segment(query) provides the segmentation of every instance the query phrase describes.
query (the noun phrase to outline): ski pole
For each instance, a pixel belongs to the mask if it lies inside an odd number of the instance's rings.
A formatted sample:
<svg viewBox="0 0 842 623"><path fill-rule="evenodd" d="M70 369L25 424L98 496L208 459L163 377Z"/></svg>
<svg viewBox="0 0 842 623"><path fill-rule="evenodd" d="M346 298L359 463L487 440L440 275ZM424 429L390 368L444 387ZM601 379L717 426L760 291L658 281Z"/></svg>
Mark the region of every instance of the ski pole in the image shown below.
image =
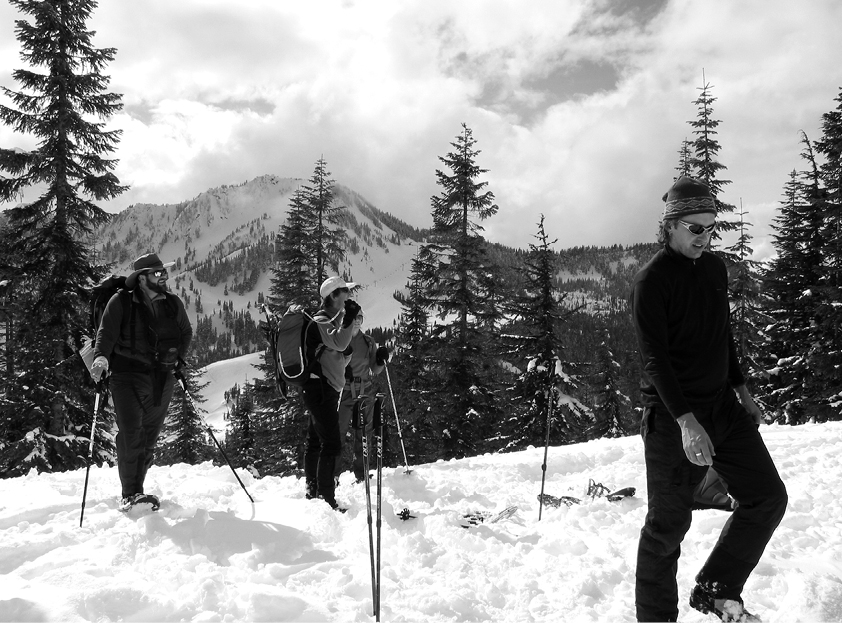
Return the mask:
<svg viewBox="0 0 842 623"><path fill-rule="evenodd" d="M377 520L376 524L377 534L377 562L376 585L376 602L375 613L376 621L380 621L381 572L381 542L382 520L382 478L383 456L383 436L382 405L384 397L382 394L378 394L375 401L374 416L374 424L377 428L376 435L377 443Z"/></svg>
<svg viewBox="0 0 842 623"><path fill-rule="evenodd" d="M96 393L89 448L81 507L80 522L80 529L83 523L90 469L93 456L95 433L97 418L100 406L101 397L106 390L105 383L104 379L97 382L97 389Z"/></svg>
<svg viewBox="0 0 842 623"><path fill-rule="evenodd" d="M367 519L369 543L372 589L372 596L373 614L377 617L376 581L372 519L371 496L369 473L370 468L368 438L367 429L368 423L365 418L364 404L367 399L364 395L357 398L355 406L357 410L357 422L360 423L362 430L362 443L363 465L366 500Z"/></svg>
<svg viewBox="0 0 842 623"><path fill-rule="evenodd" d="M401 431L400 423L396 406L394 394L391 383L388 365L384 364L389 391L396 421L398 434L404 458L405 472L407 474L411 473L408 464L407 456Z"/></svg>
<svg viewBox="0 0 842 623"><path fill-rule="evenodd" d="M252 503L254 503L254 500L247 490L234 468L223 449L216 438L211 427L200 415L196 404L193 398L187 389L185 380L183 375L179 370L173 373L178 381L184 393L191 405L195 413L199 416L207 431L211 437L242 488Z"/></svg>
<svg viewBox="0 0 842 623"><path fill-rule="evenodd" d="M544 456L542 466L542 473L541 492L539 498L539 521L541 520L544 497L544 490L547 467L547 461L550 432L551 422L554 400L554 388L550 387L548 413L546 425L546 432Z"/></svg>

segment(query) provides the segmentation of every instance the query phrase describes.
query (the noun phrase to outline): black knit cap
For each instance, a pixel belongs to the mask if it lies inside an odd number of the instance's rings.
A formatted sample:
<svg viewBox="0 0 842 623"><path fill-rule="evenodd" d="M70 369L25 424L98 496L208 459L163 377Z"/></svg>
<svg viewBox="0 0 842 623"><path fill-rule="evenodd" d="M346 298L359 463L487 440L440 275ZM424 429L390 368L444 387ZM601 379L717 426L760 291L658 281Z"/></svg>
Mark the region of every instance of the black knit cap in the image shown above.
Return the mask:
<svg viewBox="0 0 842 623"><path fill-rule="evenodd" d="M709 213L716 214L715 202L708 186L700 180L687 176L681 176L663 196L662 200L666 203L663 218L672 218L701 213Z"/></svg>

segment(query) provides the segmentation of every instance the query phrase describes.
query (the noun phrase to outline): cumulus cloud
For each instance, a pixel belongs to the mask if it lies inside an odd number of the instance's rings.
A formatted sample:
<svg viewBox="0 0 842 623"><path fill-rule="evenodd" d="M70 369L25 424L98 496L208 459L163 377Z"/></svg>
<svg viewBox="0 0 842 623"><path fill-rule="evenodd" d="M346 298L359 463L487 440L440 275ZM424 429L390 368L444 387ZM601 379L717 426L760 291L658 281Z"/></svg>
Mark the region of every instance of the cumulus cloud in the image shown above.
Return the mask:
<svg viewBox="0 0 842 623"><path fill-rule="evenodd" d="M92 19L96 45L119 49L110 70L113 90L123 94L125 111L110 122L123 130L118 176L133 189L107 206L113 212L137 201L178 202L209 188L266 174L308 178L317 159L324 156L335 179L416 226L430 226L430 197L437 193L435 170L465 121L473 130L489 190L495 193L500 212L484 224L489 238L519 247L530 243L542 212L549 235L561 246L651 241L661 207L659 198L671 181L682 140L693 137L688 123L697 113L692 103L705 79L713 85L721 162L727 166L726 200L749 211L758 248L768 249L769 226L789 170L800 165L799 129L817 139L821 114L831 109L842 80L842 40L836 31L842 20L842 5L835 0L795 3L784 0L710 1L674 0L543 0L525 5L515 0L333 1L288 4L271 0L179 0L137 0L130 3L102 2ZM0 79L10 87L11 63L10 27L0 46ZM11 24L16 14L8 5L0 6L0 23ZM0 128L1 144L26 142Z"/></svg>

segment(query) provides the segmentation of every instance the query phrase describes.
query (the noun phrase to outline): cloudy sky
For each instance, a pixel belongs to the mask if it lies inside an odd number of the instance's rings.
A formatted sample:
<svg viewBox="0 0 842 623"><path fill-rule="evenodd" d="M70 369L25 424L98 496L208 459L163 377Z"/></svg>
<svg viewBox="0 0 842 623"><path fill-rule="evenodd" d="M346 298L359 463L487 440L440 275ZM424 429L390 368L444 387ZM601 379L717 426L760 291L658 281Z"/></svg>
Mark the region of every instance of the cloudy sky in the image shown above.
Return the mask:
<svg viewBox="0 0 842 623"><path fill-rule="evenodd" d="M473 131L489 190L495 193L499 214L484 222L487 238L519 247L532 243L541 213L557 248L650 241L662 207L660 197L672 181L682 140L692 137L690 125L703 76L712 87L725 179L733 180L722 199L748 210L759 258L769 253L768 230L790 170L801 167L799 131L817 140L822 114L835 108L842 83L842 2L835 0L496 0L321 0L315 3L269 0L104 0L91 18L96 45L119 50L109 69L113 91L123 94L124 111L108 123L123 130L118 177L133 188L106 207L114 213L136 202L166 203L186 200L211 187L248 180L263 174L307 178L321 155L334 178L382 208L421 228L431 226L430 197L438 193L434 173L465 122ZM11 70L23 67L12 23L20 15L5 1L0 4L0 84L16 89ZM30 148L35 143L0 127L0 146Z"/></svg>

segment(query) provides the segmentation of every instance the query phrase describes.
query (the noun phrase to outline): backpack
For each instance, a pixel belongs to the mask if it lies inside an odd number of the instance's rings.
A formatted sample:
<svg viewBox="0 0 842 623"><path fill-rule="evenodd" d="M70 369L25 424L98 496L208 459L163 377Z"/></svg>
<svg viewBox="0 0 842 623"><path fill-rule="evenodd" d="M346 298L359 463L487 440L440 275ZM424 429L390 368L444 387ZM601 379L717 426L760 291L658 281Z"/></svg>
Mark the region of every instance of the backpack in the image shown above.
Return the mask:
<svg viewBox="0 0 842 623"><path fill-rule="evenodd" d="M95 339L107 304L114 294L120 291L125 291L125 285L126 277L112 274L103 279L102 281L93 287L91 301L89 309L89 327Z"/></svg>
<svg viewBox="0 0 842 623"><path fill-rule="evenodd" d="M324 348L318 328L314 326L315 335L312 335L311 327L317 322L302 306L292 305L279 319L264 305L264 311L268 320L268 338L270 350L275 367L275 380L277 389L284 398L288 398L288 385L302 387L309 378Z"/></svg>

